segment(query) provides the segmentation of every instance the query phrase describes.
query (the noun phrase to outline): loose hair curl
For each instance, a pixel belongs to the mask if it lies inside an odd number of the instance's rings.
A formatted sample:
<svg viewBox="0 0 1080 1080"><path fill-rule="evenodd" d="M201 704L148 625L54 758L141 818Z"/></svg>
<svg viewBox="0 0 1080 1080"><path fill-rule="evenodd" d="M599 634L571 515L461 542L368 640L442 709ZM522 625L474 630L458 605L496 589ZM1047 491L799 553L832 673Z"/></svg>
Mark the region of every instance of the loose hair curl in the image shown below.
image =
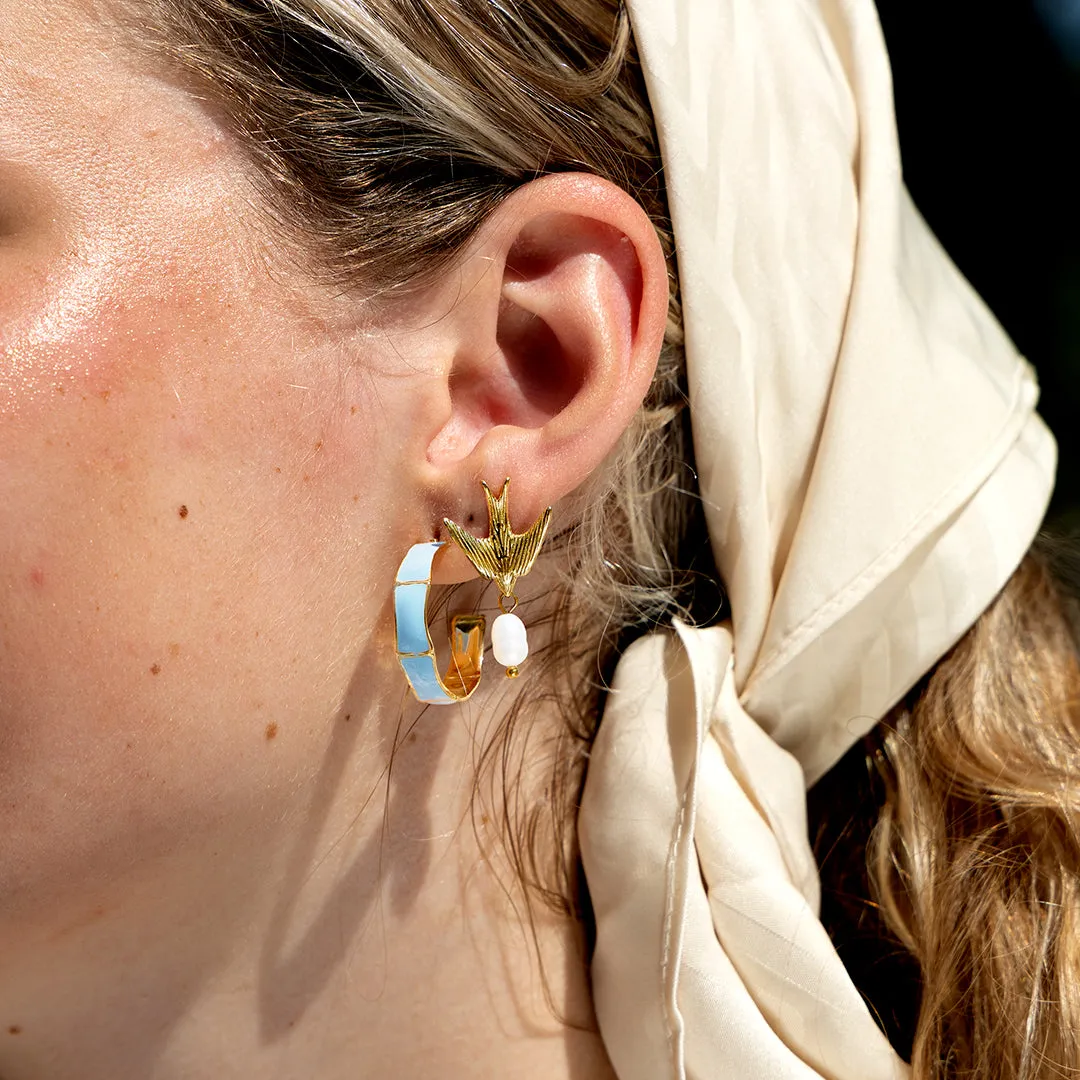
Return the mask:
<svg viewBox="0 0 1080 1080"><path fill-rule="evenodd" d="M1072 547L1041 536L994 602L953 649L811 793L810 806L823 882L823 919L894 1046L910 1056L916 1080L1054 1080L1080 1076L1080 659L1077 647L1077 578Z"/></svg>

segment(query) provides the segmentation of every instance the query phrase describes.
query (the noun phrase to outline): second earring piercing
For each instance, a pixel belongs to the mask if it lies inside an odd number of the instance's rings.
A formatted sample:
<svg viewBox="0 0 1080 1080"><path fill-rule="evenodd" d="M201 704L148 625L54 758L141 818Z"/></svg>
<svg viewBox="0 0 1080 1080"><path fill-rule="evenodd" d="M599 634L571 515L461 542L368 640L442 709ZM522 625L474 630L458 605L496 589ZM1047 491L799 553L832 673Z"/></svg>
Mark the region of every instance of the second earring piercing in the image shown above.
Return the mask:
<svg viewBox="0 0 1080 1080"><path fill-rule="evenodd" d="M482 482L489 515L489 537L480 539L466 532L461 526L447 518L443 520L450 534L480 575L494 581L500 590L499 605L501 613L492 625L492 642L495 659L505 666L507 677L517 677L520 665L528 655L527 633L523 623L513 612L519 602L514 590L517 579L527 574L534 564L548 527L552 510L549 506L537 521L524 533L513 533L508 508L509 478L507 478L499 495L494 497L486 482Z"/></svg>

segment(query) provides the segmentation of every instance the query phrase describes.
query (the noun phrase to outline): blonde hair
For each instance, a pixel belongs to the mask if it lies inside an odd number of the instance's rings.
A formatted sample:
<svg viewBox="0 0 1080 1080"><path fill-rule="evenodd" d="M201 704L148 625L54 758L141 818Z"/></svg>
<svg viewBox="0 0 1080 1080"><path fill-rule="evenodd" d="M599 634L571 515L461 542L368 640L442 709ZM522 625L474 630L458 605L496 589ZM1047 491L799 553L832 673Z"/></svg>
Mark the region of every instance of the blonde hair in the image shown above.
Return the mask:
<svg viewBox="0 0 1080 1080"><path fill-rule="evenodd" d="M564 736L547 749L550 777L542 805L513 799L514 762L528 736L515 740L516 713L493 737L485 758L506 788L504 836L517 875L533 894L580 916L583 910L573 823L588 748L595 733L605 678L624 642L675 612L704 621L720 614L706 532L695 493L673 248L655 132L626 14L617 0L113 0L137 41L170 59L218 100L251 154L269 222L319 276L376 297L393 296L423 282L459 252L489 213L518 185L547 172L585 169L630 191L650 214L672 267L668 332L657 376L642 410L581 502L581 518L561 537L568 584L546 666L566 722ZM1076 925L1080 863L1076 794L1080 684L1073 637L1044 564L1033 556L964 640L885 723L870 754L882 815L869 849L878 898L893 933L918 963L922 1006L909 1031L892 1031L898 1044L911 1041L916 1078L1035 1078L1072 1075L1080 1064L1080 960ZM842 768L812 795L824 819L843 820L867 785L841 788ZM594 654L593 676L585 684L558 687L570 654Z"/></svg>
<svg viewBox="0 0 1080 1080"><path fill-rule="evenodd" d="M888 924L921 965L921 1001L912 1054L918 1076L995 1077L1006 1080L1080 1075L1080 675L1074 632L1044 551L1030 555L995 602L906 705L888 719L880 762L888 793L871 849L871 870Z"/></svg>
<svg viewBox="0 0 1080 1080"><path fill-rule="evenodd" d="M1075 594L1063 584L1069 547L1042 536L994 602L955 647L810 795L823 883L823 918L893 1044L911 1058L914 1077L938 1080L1036 1080L1080 1076L1080 661L1077 650Z"/></svg>

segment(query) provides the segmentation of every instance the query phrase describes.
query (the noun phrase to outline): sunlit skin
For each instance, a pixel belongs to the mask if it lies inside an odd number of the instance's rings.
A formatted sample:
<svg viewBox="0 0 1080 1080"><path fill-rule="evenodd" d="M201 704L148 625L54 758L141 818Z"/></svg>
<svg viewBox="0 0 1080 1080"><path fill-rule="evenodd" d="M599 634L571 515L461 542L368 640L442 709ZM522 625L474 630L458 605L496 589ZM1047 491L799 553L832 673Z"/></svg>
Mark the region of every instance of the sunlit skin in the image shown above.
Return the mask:
<svg viewBox="0 0 1080 1080"><path fill-rule="evenodd" d="M667 283L660 249L645 217L629 196L593 178L565 175L528 184L500 209L439 284L390 309L314 283L256 212L248 162L218 114L136 54L78 3L0 0L0 717L0 1075L6 1080L165 1080L383 1076L606 1077L598 1038L564 1028L549 1014L523 932L479 854L468 820L474 751L513 693L528 693L528 666L512 685L490 673L468 707L423 712L408 696L392 647L391 590L395 566L411 543L432 538L445 515L483 530L487 515L479 480L513 479L514 528L524 529L550 504L569 513L573 492L609 452L646 392L663 332ZM556 1003L587 1024L587 971L570 932L540 923ZM526 623L552 582L544 557L518 588ZM537 325L558 361L525 373ZM440 579L463 582L474 574L463 556L448 556ZM391 743L405 732L388 789L385 780ZM506 269L524 251L527 273Z"/></svg>

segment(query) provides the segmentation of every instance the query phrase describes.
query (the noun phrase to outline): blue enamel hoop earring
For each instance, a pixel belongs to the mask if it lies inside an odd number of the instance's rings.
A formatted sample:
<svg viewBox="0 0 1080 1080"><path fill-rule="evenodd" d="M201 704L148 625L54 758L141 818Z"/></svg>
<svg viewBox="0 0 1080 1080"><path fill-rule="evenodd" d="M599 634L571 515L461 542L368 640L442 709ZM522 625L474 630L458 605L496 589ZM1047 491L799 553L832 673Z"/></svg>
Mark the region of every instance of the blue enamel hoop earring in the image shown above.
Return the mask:
<svg viewBox="0 0 1080 1080"><path fill-rule="evenodd" d="M429 541L413 545L402 560L395 578L394 596L397 656L414 694L421 702L433 704L454 704L469 698L480 682L486 621L483 615L473 613L453 615L450 624L450 661L445 673L440 674L426 619L426 603L431 584L432 562L443 541ZM492 632L494 658L506 667L506 676L515 678L529 651L524 623L513 612L519 602L514 590L517 579L527 574L534 564L550 521L551 507L523 534L512 532L508 509L509 477L497 498L483 481L489 517L489 537L477 539L448 518L443 521L452 537L482 577L494 581L499 589L500 615L493 621Z"/></svg>

